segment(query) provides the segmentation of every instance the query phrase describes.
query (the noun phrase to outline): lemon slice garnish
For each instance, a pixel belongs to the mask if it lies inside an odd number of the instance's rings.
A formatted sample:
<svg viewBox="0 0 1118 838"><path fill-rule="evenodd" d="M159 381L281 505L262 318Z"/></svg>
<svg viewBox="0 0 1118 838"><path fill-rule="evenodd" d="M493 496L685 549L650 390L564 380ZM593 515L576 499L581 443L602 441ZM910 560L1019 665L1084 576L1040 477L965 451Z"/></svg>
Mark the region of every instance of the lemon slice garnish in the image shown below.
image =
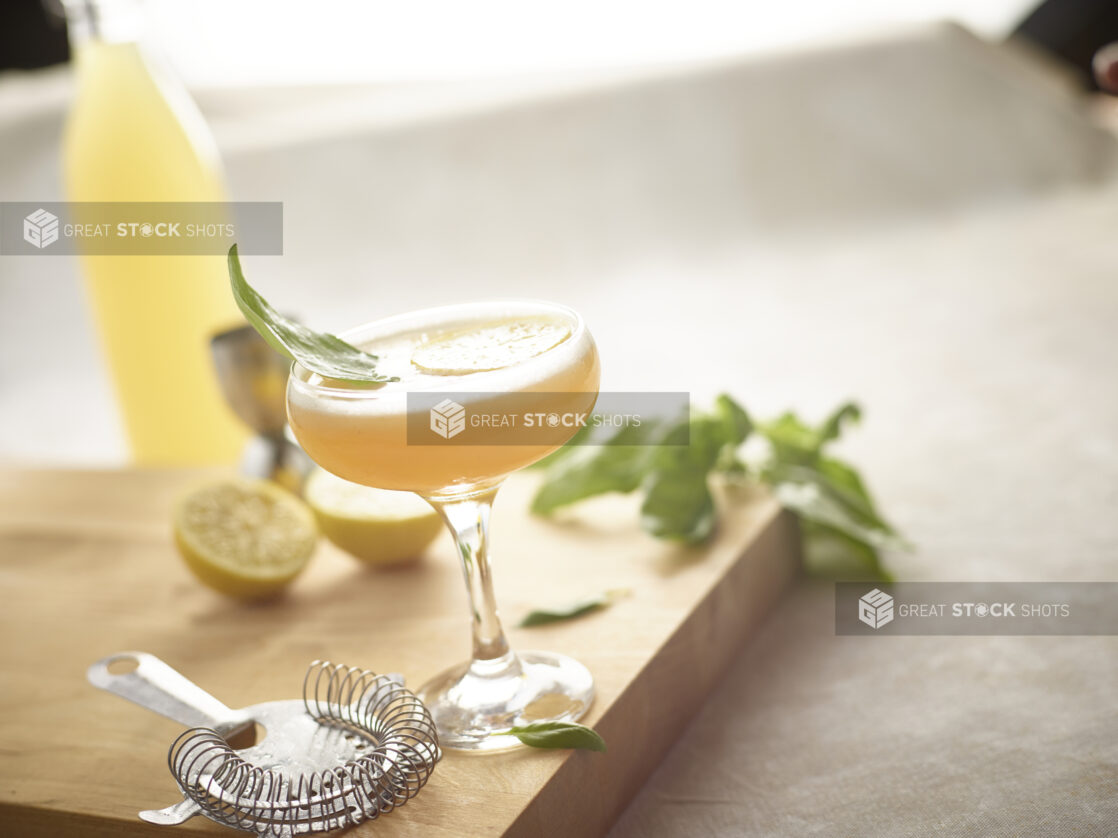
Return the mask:
<svg viewBox="0 0 1118 838"><path fill-rule="evenodd" d="M359 559L372 564L396 564L418 558L443 529L442 522L431 506L413 493L372 488L349 482L321 469L315 469L305 485L305 496L315 514L322 532L332 543Z"/></svg>
<svg viewBox="0 0 1118 838"><path fill-rule="evenodd" d="M544 353L566 340L571 334L570 325L548 317L510 319L478 327L472 327L439 334L425 341L414 349L411 358L412 363L424 372L437 375L459 375L501 369L516 365Z"/></svg>
<svg viewBox="0 0 1118 838"><path fill-rule="evenodd" d="M174 512L174 534L176 543L187 565L202 582L221 593L244 599L261 599L277 594L304 569L312 554L317 540L317 530L311 510L293 494L266 480L225 479L195 489L179 501Z"/></svg>

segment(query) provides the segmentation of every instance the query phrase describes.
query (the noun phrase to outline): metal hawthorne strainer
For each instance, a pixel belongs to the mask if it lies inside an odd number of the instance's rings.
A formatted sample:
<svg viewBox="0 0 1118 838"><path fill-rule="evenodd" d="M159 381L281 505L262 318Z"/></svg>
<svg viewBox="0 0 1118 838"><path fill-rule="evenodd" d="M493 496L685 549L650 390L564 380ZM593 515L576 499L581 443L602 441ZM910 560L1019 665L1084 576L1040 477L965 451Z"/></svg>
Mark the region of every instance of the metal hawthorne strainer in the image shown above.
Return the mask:
<svg viewBox="0 0 1118 838"><path fill-rule="evenodd" d="M120 652L96 662L86 674L92 684L191 727L172 742L167 761L185 799L167 808L140 812L142 820L161 825L180 824L199 813L228 826L277 838L326 831L368 821L407 802L423 788L441 755L434 723L425 705L402 685L402 679L323 661L312 662L304 679L302 700L272 701L233 711L153 655L141 652ZM264 728L265 736L250 747L235 751L229 741L255 724ZM134 662L134 670L117 675L109 668Z"/></svg>

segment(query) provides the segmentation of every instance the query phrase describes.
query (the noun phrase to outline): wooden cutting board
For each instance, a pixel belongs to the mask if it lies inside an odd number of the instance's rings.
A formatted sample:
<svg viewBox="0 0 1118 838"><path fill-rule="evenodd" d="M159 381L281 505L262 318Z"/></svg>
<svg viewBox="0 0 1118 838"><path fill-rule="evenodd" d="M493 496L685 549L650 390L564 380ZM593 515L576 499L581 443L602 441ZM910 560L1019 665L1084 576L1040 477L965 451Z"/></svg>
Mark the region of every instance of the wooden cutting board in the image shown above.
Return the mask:
<svg viewBox="0 0 1118 838"><path fill-rule="evenodd" d="M223 599L197 584L177 556L169 534L169 510L179 492L211 474L179 471L0 471L0 629L3 635L0 704L0 835L218 835L226 830L200 816L179 827L154 827L137 819L138 810L166 806L182 799L166 766L166 751L181 726L86 684L85 667L112 652L140 649L157 655L231 707L300 695L304 669L317 658L406 676L411 687L468 655L465 589L447 537L414 567L387 571L368 570L326 543L282 601L250 607ZM535 519L526 512L534 477L513 477L499 495L493 518L495 583L507 626L535 607L565 602L612 588L632 588L633 594L609 609L575 621L509 632L514 647L552 649L572 654L592 669L600 693L586 721L601 732L609 753L533 750L482 756L448 752L427 786L409 805L346 834L396 836L589 836L605 832L680 733L744 640L798 572L798 543L794 521L766 496L721 496L722 524L716 539L702 548L681 548L654 541L639 531L633 498L607 498L585 504L559 522Z"/></svg>

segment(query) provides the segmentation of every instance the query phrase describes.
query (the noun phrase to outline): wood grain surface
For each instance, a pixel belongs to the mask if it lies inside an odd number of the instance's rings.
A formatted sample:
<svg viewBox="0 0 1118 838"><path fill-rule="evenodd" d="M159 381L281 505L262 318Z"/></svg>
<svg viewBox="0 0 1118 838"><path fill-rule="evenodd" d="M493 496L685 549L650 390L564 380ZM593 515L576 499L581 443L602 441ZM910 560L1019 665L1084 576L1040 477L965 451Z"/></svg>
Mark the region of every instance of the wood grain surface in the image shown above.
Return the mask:
<svg viewBox="0 0 1118 838"><path fill-rule="evenodd" d="M299 695L304 668L316 657L405 676L412 687L468 654L468 632L461 575L445 538L415 567L388 571L370 571L324 542L307 573L276 603L248 606L225 600L196 583L177 556L169 534L169 511L178 493L208 475L181 471L11 471L0 473L0 582L2 586L3 688L0 692L0 832L6 835L209 835L224 829L200 817L176 828L149 826L135 817L138 810L166 806L181 798L166 765L166 751L180 726L85 683L88 664L115 651L138 649L157 655L232 707ZM630 498L606 498L557 523L534 519L526 513L532 477L512 478L498 499L493 524L497 595L510 626L528 610L613 588L630 587L634 593L604 612L549 627L509 630L515 648L559 649L586 662L596 677L599 695L588 718L610 744L608 754L523 750L484 757L449 752L422 793L404 808L350 833L398 836L595 835L605 831L671 745L750 631L797 573L796 526L769 498L745 495L719 498L725 512L717 539L702 549L676 548L640 534Z"/></svg>

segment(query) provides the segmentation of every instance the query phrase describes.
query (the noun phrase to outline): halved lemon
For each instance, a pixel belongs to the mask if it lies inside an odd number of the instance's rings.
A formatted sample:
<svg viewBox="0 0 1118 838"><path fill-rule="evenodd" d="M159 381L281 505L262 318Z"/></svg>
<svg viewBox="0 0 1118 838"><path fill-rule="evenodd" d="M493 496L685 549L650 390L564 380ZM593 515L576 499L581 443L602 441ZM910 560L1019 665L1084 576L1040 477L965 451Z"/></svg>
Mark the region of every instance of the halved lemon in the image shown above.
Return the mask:
<svg viewBox="0 0 1118 838"><path fill-rule="evenodd" d="M321 469L316 469L307 480L303 494L313 510L322 533L334 544L362 561L379 565L397 564L417 559L443 529L441 519L427 503L413 493L371 488L347 481Z"/></svg>
<svg viewBox="0 0 1118 838"><path fill-rule="evenodd" d="M175 541L187 565L204 584L226 595L244 599L263 599L279 593L305 568L316 546L317 530L312 511L293 494L266 480L224 479L194 489L180 500L174 511L174 531Z"/></svg>
<svg viewBox="0 0 1118 838"><path fill-rule="evenodd" d="M571 333L570 325L560 320L544 317L528 317L504 320L477 327L466 328L441 334L423 342L414 349L411 358L412 363L424 372L439 375L459 375L506 368L546 352L568 338Z"/></svg>

